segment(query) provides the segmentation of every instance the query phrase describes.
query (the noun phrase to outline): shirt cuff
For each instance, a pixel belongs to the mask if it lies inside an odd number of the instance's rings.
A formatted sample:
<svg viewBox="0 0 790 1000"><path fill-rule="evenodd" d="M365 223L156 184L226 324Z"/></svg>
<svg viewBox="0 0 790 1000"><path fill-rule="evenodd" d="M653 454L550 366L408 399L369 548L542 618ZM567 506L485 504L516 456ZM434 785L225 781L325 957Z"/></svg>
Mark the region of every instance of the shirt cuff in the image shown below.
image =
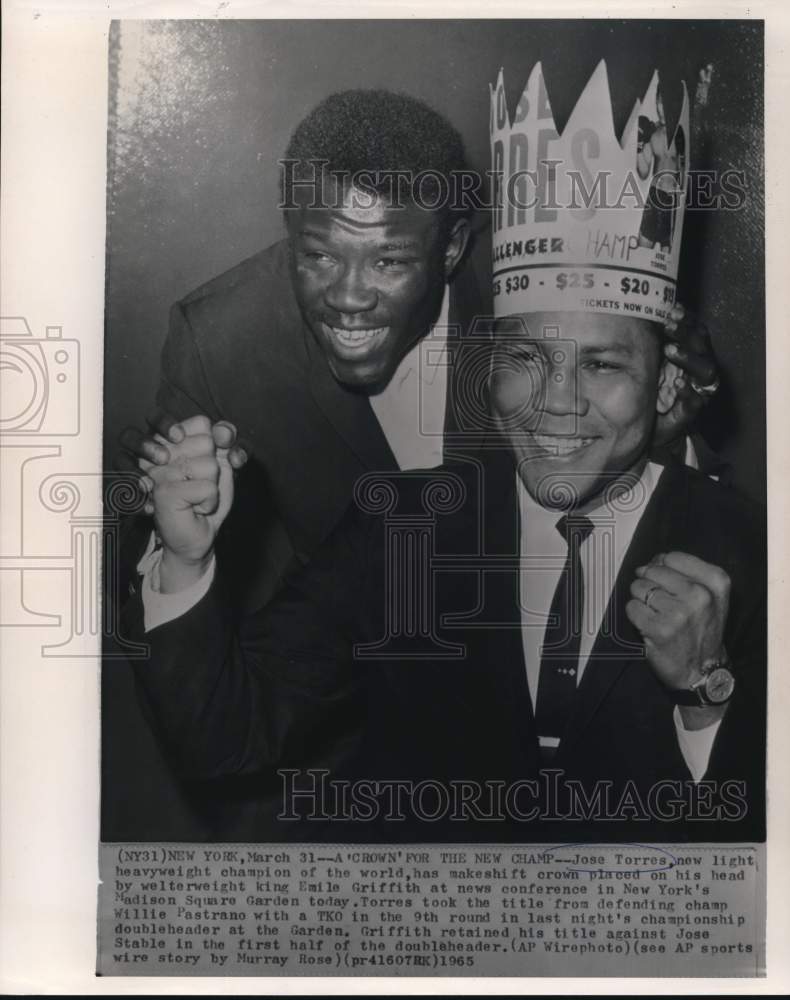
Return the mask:
<svg viewBox="0 0 790 1000"><path fill-rule="evenodd" d="M694 781L699 783L707 770L713 744L722 719L702 729L696 730L688 730L684 727L679 708L675 705L673 717L680 749Z"/></svg>
<svg viewBox="0 0 790 1000"><path fill-rule="evenodd" d="M175 593L164 594L160 592L159 572L163 550L157 544L156 536L152 532L146 551L137 566L138 573L142 576L141 592L144 616L144 628L146 633L185 614L203 598L210 588L214 578L216 561L214 555L204 574L191 586Z"/></svg>

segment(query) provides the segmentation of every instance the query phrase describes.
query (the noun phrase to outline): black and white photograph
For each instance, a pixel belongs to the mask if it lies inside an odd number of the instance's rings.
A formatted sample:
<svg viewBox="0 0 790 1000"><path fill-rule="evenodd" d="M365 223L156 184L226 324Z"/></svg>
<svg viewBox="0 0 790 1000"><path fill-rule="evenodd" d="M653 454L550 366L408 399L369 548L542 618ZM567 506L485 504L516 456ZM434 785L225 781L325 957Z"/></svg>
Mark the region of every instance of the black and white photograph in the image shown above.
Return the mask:
<svg viewBox="0 0 790 1000"><path fill-rule="evenodd" d="M360 984L497 983L628 976L649 990L674 979L764 984L779 967L771 900L780 870L772 741L784 731L777 686L783 541L775 507L785 463L775 453L777 349L776 170L773 22L749 11L642 17L416 14L261 16L224 4L215 12L89 11L90 45L62 23L63 61L101 71L79 118L48 112L47 126L67 154L45 156L30 177L4 153L4 187L36 188L55 229L90 190L89 248L52 235L9 266L2 310L3 660L30 663L27 702L4 694L7 731L30 746L45 729L57 748L30 772L49 783L64 763L96 779L75 797L64 783L39 814L42 825L91 813L89 973L111 989L215 983L272 990ZM53 20L32 10L21 33L33 54ZM76 698L83 698L87 757L67 735ZM5 230L16 233L26 213L5 196ZM26 133L20 104L6 103L12 138ZM60 278L34 302L35 267ZM13 801L36 807L12 763ZM36 58L14 62L20 80L35 77ZM58 107L54 70L46 72L49 107ZM3 905L26 898L16 878Z"/></svg>
<svg viewBox="0 0 790 1000"><path fill-rule="evenodd" d="M306 915L270 871L293 877L292 858L247 845L301 845L301 885L340 919L365 917L359 952L344 952L345 967L377 974L366 920L381 906L474 907L465 879L503 879L498 929L474 909L440 918L492 939L490 962L505 975L519 950L566 950L564 926L551 941L513 917L528 942L512 946L508 892L535 907L543 888L524 867L464 868L505 857L546 867L537 877L673 880L652 894L689 893L706 915L661 916L650 929L607 931L608 941L568 946L594 975L601 953L641 945L694 958L662 942L683 919L709 937L727 920L763 919L704 889L678 844L727 845L708 861L725 882L764 874L767 634L762 117L762 24L735 21L114 22L110 36L104 442L105 470L132 477L139 510L118 520L116 558L105 562L105 594L113 612L102 677L102 840L105 859L115 843L227 845L228 865L191 910L176 892L161 896L167 913L237 920L244 897L263 941L208 959L315 974L332 941L265 938L271 923ZM114 949L99 968L125 971L148 896L115 865ZM411 942L417 923L385 951L401 973L439 961L435 943ZM384 880L333 882L331 860L384 862ZM437 857L453 882L447 899L430 900L426 869L391 864ZM760 968L759 945L705 947L706 961L725 952L727 968ZM474 964L464 944L440 958L462 970ZM158 956L158 962L205 965L206 954ZM474 845L550 845L504 855ZM276 893L243 895L252 879Z"/></svg>
<svg viewBox="0 0 790 1000"><path fill-rule="evenodd" d="M741 22L165 22L117 22L111 31L104 441L106 468L140 470L145 509L122 524L115 589L122 657L111 638L103 676L103 840L273 842L759 841L764 838L766 619L761 25Z"/></svg>

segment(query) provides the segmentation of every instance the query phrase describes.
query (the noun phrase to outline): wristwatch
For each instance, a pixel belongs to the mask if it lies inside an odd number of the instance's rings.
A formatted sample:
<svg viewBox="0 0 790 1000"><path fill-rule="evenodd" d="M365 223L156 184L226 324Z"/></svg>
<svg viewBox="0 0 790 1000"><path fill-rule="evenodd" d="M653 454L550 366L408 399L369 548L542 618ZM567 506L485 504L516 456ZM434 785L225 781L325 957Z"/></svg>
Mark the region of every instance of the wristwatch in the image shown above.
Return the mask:
<svg viewBox="0 0 790 1000"><path fill-rule="evenodd" d="M703 677L687 689L683 689L672 692L673 700L678 706L701 707L718 706L726 704L732 696L735 685L735 679L730 669L730 664L725 652L721 657L707 660L702 666Z"/></svg>

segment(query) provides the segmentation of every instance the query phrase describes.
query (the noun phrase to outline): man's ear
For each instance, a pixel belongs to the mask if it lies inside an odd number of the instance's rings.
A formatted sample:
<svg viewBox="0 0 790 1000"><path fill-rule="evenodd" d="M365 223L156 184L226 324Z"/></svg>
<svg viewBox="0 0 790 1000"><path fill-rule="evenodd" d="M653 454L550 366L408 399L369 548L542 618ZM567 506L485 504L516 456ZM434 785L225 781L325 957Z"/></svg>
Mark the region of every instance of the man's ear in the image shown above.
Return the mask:
<svg viewBox="0 0 790 1000"><path fill-rule="evenodd" d="M664 415L670 411L674 405L677 398L679 387L684 383L684 377L680 367L665 359L661 367L656 404L656 410L659 415Z"/></svg>
<svg viewBox="0 0 790 1000"><path fill-rule="evenodd" d="M444 260L444 267L445 275L448 279L464 255L470 236L470 227L467 219L463 218L456 221L451 230L445 251Z"/></svg>

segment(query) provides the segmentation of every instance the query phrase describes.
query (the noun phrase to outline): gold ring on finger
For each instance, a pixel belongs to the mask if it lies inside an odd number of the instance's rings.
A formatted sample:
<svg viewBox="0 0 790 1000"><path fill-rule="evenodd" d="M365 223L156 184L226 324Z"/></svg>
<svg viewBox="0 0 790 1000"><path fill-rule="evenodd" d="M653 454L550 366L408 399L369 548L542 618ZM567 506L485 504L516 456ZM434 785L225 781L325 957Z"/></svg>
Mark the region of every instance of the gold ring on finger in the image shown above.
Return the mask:
<svg viewBox="0 0 790 1000"><path fill-rule="evenodd" d="M654 585L647 590L643 598L644 604L649 608L654 611L658 610L650 604L650 598L654 592L661 589L659 585Z"/></svg>
<svg viewBox="0 0 790 1000"><path fill-rule="evenodd" d="M720 379L718 375L708 384L702 385L693 378L689 379L689 384L692 390L700 396L706 399L714 395L718 390L720 386Z"/></svg>

